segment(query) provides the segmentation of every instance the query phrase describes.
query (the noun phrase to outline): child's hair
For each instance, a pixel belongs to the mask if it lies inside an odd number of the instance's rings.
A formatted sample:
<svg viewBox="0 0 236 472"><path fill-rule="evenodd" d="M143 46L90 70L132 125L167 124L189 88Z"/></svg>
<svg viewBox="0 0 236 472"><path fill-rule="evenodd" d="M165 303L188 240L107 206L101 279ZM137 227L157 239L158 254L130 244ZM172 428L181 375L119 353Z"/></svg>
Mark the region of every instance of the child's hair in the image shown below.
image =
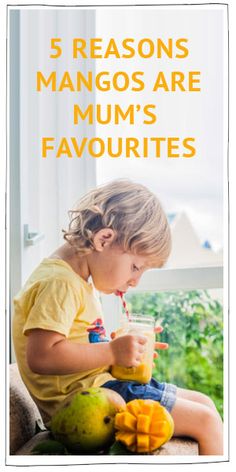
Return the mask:
<svg viewBox="0 0 236 472"><path fill-rule="evenodd" d="M64 231L64 239L76 248L80 255L85 255L89 253L93 250L93 235L103 228L112 228L115 232L115 239L113 244L117 245L122 248L125 252L146 256L151 266L160 267L165 263L169 255L171 248L171 239L170 230L167 218L157 197L143 185L124 179L119 179L100 186L90 191L80 199L74 210L69 211L70 221L68 231Z"/></svg>

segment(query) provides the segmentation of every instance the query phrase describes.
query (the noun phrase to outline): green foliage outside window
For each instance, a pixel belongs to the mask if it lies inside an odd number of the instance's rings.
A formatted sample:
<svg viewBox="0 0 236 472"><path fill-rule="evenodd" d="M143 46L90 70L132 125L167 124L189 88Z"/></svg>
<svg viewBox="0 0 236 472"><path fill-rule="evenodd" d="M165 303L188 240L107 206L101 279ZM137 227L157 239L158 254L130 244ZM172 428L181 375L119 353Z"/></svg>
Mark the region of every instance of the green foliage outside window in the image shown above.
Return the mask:
<svg viewBox="0 0 236 472"><path fill-rule="evenodd" d="M165 292L157 293L127 294L126 299L128 303L129 310L134 313L141 313L154 316L158 324L162 324L164 331L157 336L157 340L169 343L169 349L159 351L159 356L155 361L155 367L152 375L159 380L173 383L180 387L201 391L211 397L223 419L223 308L219 301L212 299L209 293L204 290L195 290L193 291Z"/></svg>

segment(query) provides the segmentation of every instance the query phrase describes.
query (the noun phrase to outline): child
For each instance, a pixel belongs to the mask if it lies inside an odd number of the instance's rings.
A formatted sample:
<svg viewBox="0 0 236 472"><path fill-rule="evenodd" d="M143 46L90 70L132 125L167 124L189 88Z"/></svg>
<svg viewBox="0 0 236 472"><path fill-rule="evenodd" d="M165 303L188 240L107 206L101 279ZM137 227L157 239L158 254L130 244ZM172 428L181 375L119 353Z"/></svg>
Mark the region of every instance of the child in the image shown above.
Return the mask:
<svg viewBox="0 0 236 472"><path fill-rule="evenodd" d="M32 274L18 295L14 299L15 310L13 322L13 338L17 362L22 378L32 397L38 406L46 423L57 409L82 387L103 386L116 390L127 402L134 398L151 398L157 400L170 411L174 419L176 436L190 436L198 441L200 454L217 455L223 454L222 422L212 400L199 392L182 389L167 383L160 383L153 378L149 384L141 384L134 382L119 381L113 378L110 372L112 365L131 366L139 365L146 341L145 336L135 335L127 335L108 340L104 329L102 311L95 289L107 294L116 294L127 291L129 287L137 285L144 271L152 267L162 267L171 252L170 231L167 219L157 198L144 186L121 179L96 188L81 199L76 209L71 212L71 219L68 231L64 233L65 244L58 248L49 258L45 258ZM165 348L164 343L156 343L155 348Z"/></svg>

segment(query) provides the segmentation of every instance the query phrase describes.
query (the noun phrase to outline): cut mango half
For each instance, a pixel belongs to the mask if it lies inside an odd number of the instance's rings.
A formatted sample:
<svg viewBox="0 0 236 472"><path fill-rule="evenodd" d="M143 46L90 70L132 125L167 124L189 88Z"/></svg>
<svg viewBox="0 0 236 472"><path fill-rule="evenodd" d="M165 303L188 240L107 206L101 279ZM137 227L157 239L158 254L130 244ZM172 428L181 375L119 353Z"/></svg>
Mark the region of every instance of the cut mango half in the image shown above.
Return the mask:
<svg viewBox="0 0 236 472"><path fill-rule="evenodd" d="M149 453L159 448L172 437L174 430L174 422L172 417L168 411L157 401L146 399L136 399L127 403L124 411L117 413L115 418L116 440L121 441L130 451L140 453Z"/></svg>

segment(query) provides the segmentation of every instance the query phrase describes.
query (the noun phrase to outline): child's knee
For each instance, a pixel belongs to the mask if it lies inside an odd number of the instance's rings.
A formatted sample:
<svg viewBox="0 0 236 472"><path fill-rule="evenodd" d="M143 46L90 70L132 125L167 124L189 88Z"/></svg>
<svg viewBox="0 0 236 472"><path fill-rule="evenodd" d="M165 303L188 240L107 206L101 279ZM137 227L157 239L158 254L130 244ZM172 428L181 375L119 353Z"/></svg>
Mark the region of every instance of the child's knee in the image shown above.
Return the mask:
<svg viewBox="0 0 236 472"><path fill-rule="evenodd" d="M199 441L207 441L211 438L215 437L220 434L222 433L223 425L220 416L217 411L211 408L205 408L205 405L204 408L202 406L202 410L200 413L200 427L197 432L196 439Z"/></svg>
<svg viewBox="0 0 236 472"><path fill-rule="evenodd" d="M207 395L203 393L199 392L197 392L199 397L199 401L205 405L209 407L215 411L217 411L214 401Z"/></svg>
<svg viewBox="0 0 236 472"><path fill-rule="evenodd" d="M218 415L216 409L210 408L206 408L204 404L203 406L200 413L202 421L202 426L203 428L208 426L211 427L211 425L216 423L217 421L218 423ZM210 405L205 405L208 406Z"/></svg>
<svg viewBox="0 0 236 472"><path fill-rule="evenodd" d="M200 427L199 434L199 439L209 440L208 439L208 438L212 438L217 436L218 434L222 434L223 432L223 423L221 418L216 408L208 408L209 404L204 405L202 404L200 408L199 417L199 423Z"/></svg>

